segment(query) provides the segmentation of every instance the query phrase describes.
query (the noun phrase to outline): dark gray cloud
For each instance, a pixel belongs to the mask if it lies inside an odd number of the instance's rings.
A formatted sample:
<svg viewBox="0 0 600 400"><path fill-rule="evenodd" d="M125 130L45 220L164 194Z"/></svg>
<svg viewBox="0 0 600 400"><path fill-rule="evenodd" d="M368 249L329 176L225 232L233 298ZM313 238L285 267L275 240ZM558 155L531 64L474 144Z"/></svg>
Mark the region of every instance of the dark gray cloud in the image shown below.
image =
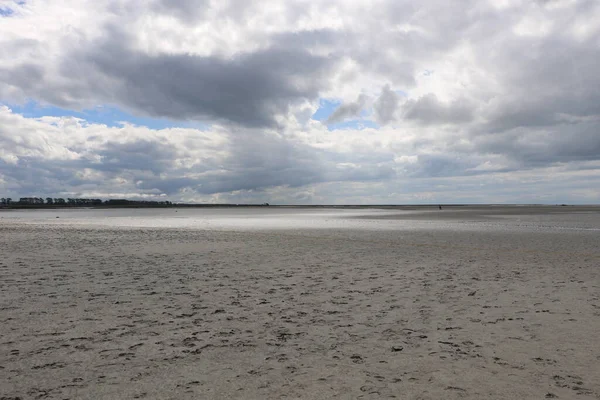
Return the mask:
<svg viewBox="0 0 600 400"><path fill-rule="evenodd" d="M458 123L470 121L473 117L473 113L472 106L464 100L456 100L448 104L443 103L433 94L429 94L415 100L411 99L402 104L401 110L401 114L404 119L413 120L426 124L447 123Z"/></svg>
<svg viewBox="0 0 600 400"><path fill-rule="evenodd" d="M458 154L446 153L448 154L424 154L417 156L417 162L406 167L404 171L406 175L417 178L444 177L460 176L468 174L467 170L475 166L474 161L462 157Z"/></svg>
<svg viewBox="0 0 600 400"><path fill-rule="evenodd" d="M383 125L387 124L395 120L399 102L399 95L393 92L389 84L383 87L380 95L375 102L374 105L375 118L377 122Z"/></svg>
<svg viewBox="0 0 600 400"><path fill-rule="evenodd" d="M534 127L560 124L560 114L566 114L576 117L600 116L600 93L597 89L600 85L600 78L596 72L595 64L600 57L600 50L586 41L552 35L543 38L527 38L517 41L504 38L503 53L488 56L483 52L482 61L490 68L494 66L506 92L492 100L486 110L488 122L484 129L494 132L504 131L519 127Z"/></svg>
<svg viewBox="0 0 600 400"><path fill-rule="evenodd" d="M380 124L384 125L400 119L417 122L421 124L449 124L466 123L473 119L474 115L473 105L462 99L458 99L448 103L444 103L439 100L435 94L431 93L419 98L406 100L401 103L401 97L391 89L390 84L383 87L380 95L376 100L373 106L375 120Z"/></svg>
<svg viewBox="0 0 600 400"><path fill-rule="evenodd" d="M38 65L30 63L22 63L13 68L0 67L0 81L7 82L11 82L12 85L17 87L26 92L31 91L35 91L40 84L40 82L44 82L44 71L42 67Z"/></svg>
<svg viewBox="0 0 600 400"><path fill-rule="evenodd" d="M598 121L593 122L584 122L573 124L558 125L550 128L542 127L534 131L527 130L523 128L514 129L508 132L486 135L480 135L473 139L473 151L482 154L499 154L515 161L515 168L528 168L548 166L557 163L567 163L571 162L600 160L600 135L598 135Z"/></svg>
<svg viewBox="0 0 600 400"><path fill-rule="evenodd" d="M325 161L321 159L321 154L300 143L294 143L274 134L257 131L240 131L232 133L232 138L227 157L224 161L226 168L207 174L200 189L202 193L208 194L241 190L259 189L268 187L284 185L296 187L323 181L323 165Z"/></svg>
<svg viewBox="0 0 600 400"><path fill-rule="evenodd" d="M210 0L156 0L150 3L150 8L159 13L176 17L176 18L185 22L192 23L203 17L210 7Z"/></svg>
<svg viewBox="0 0 600 400"><path fill-rule="evenodd" d="M105 30L101 40L83 48L76 47L62 59L59 67L60 77L49 77L42 65L29 63L10 67L0 67L0 82L10 82L10 87L18 87L24 94L61 107L79 109L90 105L91 98L122 107L138 114L180 120L228 121L248 127L275 126L275 116L287 113L290 106L318 98L319 91L326 89L328 85L327 78L335 64L334 58L312 54L300 46L287 46L288 37L281 37L282 43L273 43L267 48L255 52L236 55L230 58L175 54L147 54L131 48L131 37L118 28L108 26Z"/></svg>
<svg viewBox="0 0 600 400"><path fill-rule="evenodd" d="M65 74L84 77L90 69L103 76L103 81L112 83L109 87L104 89L107 98L125 107L156 117L165 117L180 120L201 119L229 121L247 126L272 126L276 115L287 112L289 106L307 99L315 99L320 89L326 86L325 76L333 63L331 59L310 54L301 48L291 49L274 46L254 53L239 55L229 59L188 55L148 55L123 47L123 38L108 29L108 37L102 44L90 48L85 54L75 54L65 59L62 68Z"/></svg>
<svg viewBox="0 0 600 400"><path fill-rule="evenodd" d="M352 102L348 102L341 105L327 118L326 123L329 124L341 122L347 119L351 119L359 117L365 106L368 99L368 95L360 94L356 101Z"/></svg>
<svg viewBox="0 0 600 400"><path fill-rule="evenodd" d="M154 141L140 139L136 141L123 143L111 142L105 143L97 153L100 158L100 162L96 165L90 163L86 166L105 171L119 172L125 170L140 170L149 171L156 175L168 171L173 161L177 157L175 145L168 143L161 143Z"/></svg>
<svg viewBox="0 0 600 400"><path fill-rule="evenodd" d="M367 154L372 160L367 163L363 155L344 154L325 150L320 150L297 141L292 141L287 138L271 133L263 133L255 131L233 132L229 155L223 163L225 168L218 171L206 174L203 178L199 192L206 194L229 192L239 190L252 190L283 186L295 188L326 182L349 181L371 181L391 178L394 174L389 158Z"/></svg>
<svg viewBox="0 0 600 400"><path fill-rule="evenodd" d="M19 161L15 164L7 163L0 159L0 168L7 181L8 190L15 192L15 196L40 196L63 197L59 194L74 187L98 187L102 182L86 179L77 176L77 172L81 170L81 164L70 161L49 160L39 157L20 157Z"/></svg>

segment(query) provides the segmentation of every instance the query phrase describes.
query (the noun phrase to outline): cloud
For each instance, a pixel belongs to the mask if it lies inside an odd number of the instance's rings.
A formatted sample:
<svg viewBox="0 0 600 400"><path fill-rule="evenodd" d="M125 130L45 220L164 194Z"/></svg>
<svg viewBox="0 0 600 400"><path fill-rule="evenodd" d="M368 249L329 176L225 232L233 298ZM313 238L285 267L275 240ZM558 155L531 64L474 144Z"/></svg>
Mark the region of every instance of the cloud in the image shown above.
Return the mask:
<svg viewBox="0 0 600 400"><path fill-rule="evenodd" d="M384 125L398 120L413 121L422 124L446 124L467 123L474 118L473 110L473 106L463 99L456 99L449 103L443 103L432 92L421 97L413 99L408 99L402 102L400 95L393 91L389 84L383 87L381 93L374 103L373 108L375 116L375 120L380 124Z"/></svg>
<svg viewBox="0 0 600 400"><path fill-rule="evenodd" d="M434 94L429 94L417 99L411 99L402 104L401 114L403 119L414 120L424 124L447 123L460 123L469 122L473 117L473 112L472 107L466 101L459 99L453 101L447 104L440 102Z"/></svg>
<svg viewBox="0 0 600 400"><path fill-rule="evenodd" d="M329 58L309 54L301 48L287 48L275 46L249 54L239 54L229 60L215 56L204 56L169 54L150 55L127 47L130 39L117 29L106 29L104 38L84 49L75 49L64 57L59 65L60 77L47 78L42 66L31 64L23 64L9 70L0 68L0 80L18 87L26 97L35 97L42 101L66 108L80 108L93 105L91 97L103 103L113 103L143 115L168 118L175 120L202 120L231 122L250 127L273 126L277 115L285 114L291 106L317 98L318 91L327 84L324 78L333 63Z"/></svg>
<svg viewBox="0 0 600 400"><path fill-rule="evenodd" d="M440 128L432 126L430 131L416 131L422 134L398 136L394 128L382 128L377 136L374 129L367 137L362 130L346 130L343 135L332 135L317 125L307 130L308 136L271 130L214 127L206 130L174 128L157 130L135 126L109 127L66 117L27 118L0 107L0 173L4 195L15 197L34 195L53 196L169 198L175 201L209 201L303 203L377 203L464 200L469 193L479 199L481 187L471 184L463 187L461 182L471 182L470 177L485 184L488 201L516 188L546 190L549 181L543 179L545 171L552 171L552 178L583 189L597 173L600 165L597 155L598 139L584 122L576 125L589 140L585 145L575 145L566 138L548 142L543 148L535 144L547 140L547 136L528 136L508 147L499 146L509 140L471 142L469 147L457 146L450 129L445 136L439 134ZM554 153L556 167L549 167L542 156ZM596 193L588 191L585 199L595 199ZM528 178L517 179L520 175L536 177L535 184ZM448 188L464 187L451 195Z"/></svg>
<svg viewBox="0 0 600 400"><path fill-rule="evenodd" d="M62 2L3 2L0 29L0 101L4 104L38 104L78 110L107 105L140 116L167 119L171 125L203 126L207 129L155 129L130 125L109 127L74 118L29 118L26 105L19 113L0 108L0 189L15 196L38 190L47 193L138 193L141 197L166 195L187 200L256 199L272 196L283 201L333 201L433 199L445 192L460 200L470 192L474 199L523 199L519 191L525 188L539 194L559 188L552 180L589 201L600 201L585 181L596 181L600 171L600 105L597 38L600 33L600 4L596 1L441 1L312 1L309 8L304 0L230 1L184 0L112 1L70 0ZM339 99L341 104L325 122L310 119L323 100ZM366 127L329 131L325 125L359 117ZM534 186L522 186L531 176L537 180ZM476 177L487 186L476 189Z"/></svg>
<svg viewBox="0 0 600 400"><path fill-rule="evenodd" d="M341 122L345 120L359 117L361 112L365 106L368 98L365 94L360 94L356 101L352 102L345 103L341 105L327 118L326 123L329 124Z"/></svg>
<svg viewBox="0 0 600 400"><path fill-rule="evenodd" d="M119 197L119 193L138 193L145 196L169 195L173 198L210 196L239 191L261 191L280 186L300 188L325 182L346 181L367 181L390 178L394 173L388 159L370 156L372 161L366 165L364 156L317 148L308 143L283 136L274 131L248 129L226 130L215 128L205 131L177 128L156 130L128 125L121 127L108 127L66 117L44 118L24 118L5 107L0 109L0 170L8 183L8 189L19 194L43 192L57 197L63 192L84 194L89 192L110 194Z"/></svg>
<svg viewBox="0 0 600 400"><path fill-rule="evenodd" d="M374 108L375 116L377 122L383 125L387 124L395 120L399 102L399 97L391 88L389 84L388 84L383 87L380 95L377 99L374 104Z"/></svg>
<svg viewBox="0 0 600 400"><path fill-rule="evenodd" d="M210 0L157 0L153 2L150 2L150 8L155 12L172 16L181 21L192 23L199 18L203 17L210 8Z"/></svg>

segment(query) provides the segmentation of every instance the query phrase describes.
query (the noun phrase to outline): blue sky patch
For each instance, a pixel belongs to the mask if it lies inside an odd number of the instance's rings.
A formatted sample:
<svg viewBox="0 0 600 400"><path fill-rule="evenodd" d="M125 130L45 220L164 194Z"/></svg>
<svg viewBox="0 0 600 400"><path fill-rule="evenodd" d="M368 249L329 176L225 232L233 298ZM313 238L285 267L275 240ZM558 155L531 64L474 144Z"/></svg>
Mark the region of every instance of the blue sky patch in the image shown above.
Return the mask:
<svg viewBox="0 0 600 400"><path fill-rule="evenodd" d="M341 105L340 101L321 99L320 102L320 106L318 110L313 114L312 119L319 121L325 121L333 112L337 108Z"/></svg>
<svg viewBox="0 0 600 400"><path fill-rule="evenodd" d="M15 12L11 9L6 7L4 8L0 7L0 17L7 17L13 14Z"/></svg>
<svg viewBox="0 0 600 400"><path fill-rule="evenodd" d="M329 131L349 129L356 129L373 128L377 129L380 126L374 122L370 118L372 114L371 110L363 109L360 114L360 118L345 121L337 123L328 124L327 127ZM335 100L321 99L319 109L313 114L312 119L325 123L326 119L343 103Z"/></svg>
<svg viewBox="0 0 600 400"><path fill-rule="evenodd" d="M6 5L2 6L0 6L0 17L9 17L15 13L14 9ZM17 6L21 6L27 3L23 0L19 0L17 1L13 1L13 3Z"/></svg>
<svg viewBox="0 0 600 400"><path fill-rule="evenodd" d="M89 110L75 111L52 106L44 106L34 102L29 102L22 105L4 104L12 109L14 113L20 114L27 118L38 118L46 116L63 117L74 117L82 119L92 124L103 124L112 127L119 127L125 122L138 126L144 126L153 129L178 128L191 128L203 130L210 128L209 124L191 121L173 121L168 119L136 116L125 112L115 107L109 106L100 106Z"/></svg>

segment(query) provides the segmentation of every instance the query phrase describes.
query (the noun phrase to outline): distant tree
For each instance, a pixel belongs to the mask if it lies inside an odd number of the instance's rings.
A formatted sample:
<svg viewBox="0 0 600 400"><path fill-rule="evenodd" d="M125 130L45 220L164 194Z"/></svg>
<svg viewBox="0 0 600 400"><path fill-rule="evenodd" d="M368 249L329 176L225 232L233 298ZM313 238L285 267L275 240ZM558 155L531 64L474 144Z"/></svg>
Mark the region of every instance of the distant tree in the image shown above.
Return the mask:
<svg viewBox="0 0 600 400"><path fill-rule="evenodd" d="M5 205L6 203L6 198L0 198L0 204Z"/></svg>
<svg viewBox="0 0 600 400"><path fill-rule="evenodd" d="M6 205L10 205L12 202L12 198L6 198Z"/></svg>
<svg viewBox="0 0 600 400"><path fill-rule="evenodd" d="M66 203L64 199L62 198L55 198L54 201L55 204L59 204L64 205Z"/></svg>
<svg viewBox="0 0 600 400"><path fill-rule="evenodd" d="M47 198L46 199L46 203L47 205L51 205L55 202L53 202L53 198L49 197Z"/></svg>

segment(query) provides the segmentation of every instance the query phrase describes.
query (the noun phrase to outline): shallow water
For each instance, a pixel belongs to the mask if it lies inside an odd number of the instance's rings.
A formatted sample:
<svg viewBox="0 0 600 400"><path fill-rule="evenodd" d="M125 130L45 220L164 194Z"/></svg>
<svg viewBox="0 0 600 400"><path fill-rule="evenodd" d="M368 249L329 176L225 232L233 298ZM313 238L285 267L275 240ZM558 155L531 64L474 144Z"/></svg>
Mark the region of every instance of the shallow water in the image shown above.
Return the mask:
<svg viewBox="0 0 600 400"><path fill-rule="evenodd" d="M150 228L212 230L291 230L314 229L409 230L511 231L600 231L600 212L557 209L553 208L532 209L531 213L518 207L463 207L455 209L448 208L443 211L429 209L413 210L382 209L286 208L275 207L258 208L179 208L157 209L65 209L43 210L5 210L0 213L0 224L14 223L40 225L116 228Z"/></svg>
<svg viewBox="0 0 600 400"><path fill-rule="evenodd" d="M210 229L238 229L243 230L266 229L294 229L311 228L315 229L336 228L363 228L369 225L385 225L387 221L376 221L353 219L360 216L398 214L375 209L369 210L311 209L289 208L172 208L168 209L91 209L21 210L10 211L0 214L0 221L33 224L73 225L88 226L161 228Z"/></svg>

